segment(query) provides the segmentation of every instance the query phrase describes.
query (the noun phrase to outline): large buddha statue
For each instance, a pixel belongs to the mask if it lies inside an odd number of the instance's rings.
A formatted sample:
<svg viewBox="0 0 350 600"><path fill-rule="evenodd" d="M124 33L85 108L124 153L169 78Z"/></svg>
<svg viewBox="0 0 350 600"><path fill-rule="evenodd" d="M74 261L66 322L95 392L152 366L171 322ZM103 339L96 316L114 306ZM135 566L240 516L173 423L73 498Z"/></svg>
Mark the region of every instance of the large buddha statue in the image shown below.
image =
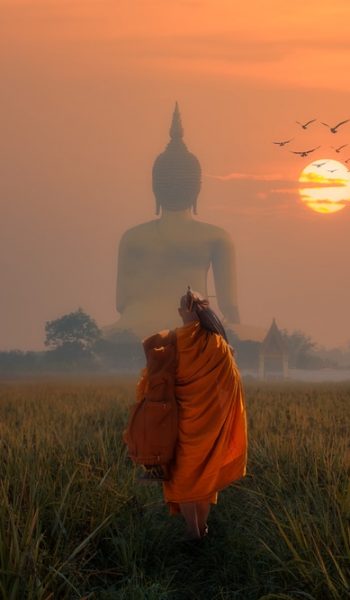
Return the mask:
<svg viewBox="0 0 350 600"><path fill-rule="evenodd" d="M176 103L170 130L170 141L165 150L156 158L153 168L153 189L156 200L156 210L157 218L127 230L122 237L119 246L116 304L120 317L117 322L104 328L105 335L109 337L119 330L131 330L141 338L155 331L180 325L177 311L179 299L189 285L204 296L208 295L207 281L209 268L212 266L217 304L226 323L238 325L240 321L237 298L237 287L234 245L229 233L219 227L198 220L192 216L197 214L197 199L201 186L201 168L198 160L187 148L183 140L183 130L178 107Z"/></svg>

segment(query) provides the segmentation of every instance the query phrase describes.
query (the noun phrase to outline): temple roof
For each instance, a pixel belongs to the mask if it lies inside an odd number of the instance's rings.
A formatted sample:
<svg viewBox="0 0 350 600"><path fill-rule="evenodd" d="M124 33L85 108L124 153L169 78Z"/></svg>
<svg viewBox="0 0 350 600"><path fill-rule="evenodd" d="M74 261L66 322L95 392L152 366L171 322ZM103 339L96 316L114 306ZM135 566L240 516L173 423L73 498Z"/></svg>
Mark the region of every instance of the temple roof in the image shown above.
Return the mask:
<svg viewBox="0 0 350 600"><path fill-rule="evenodd" d="M266 353L285 353L287 350L286 345L283 339L282 334L280 330L277 325L275 318L274 317L272 323L265 337L262 342L261 350Z"/></svg>

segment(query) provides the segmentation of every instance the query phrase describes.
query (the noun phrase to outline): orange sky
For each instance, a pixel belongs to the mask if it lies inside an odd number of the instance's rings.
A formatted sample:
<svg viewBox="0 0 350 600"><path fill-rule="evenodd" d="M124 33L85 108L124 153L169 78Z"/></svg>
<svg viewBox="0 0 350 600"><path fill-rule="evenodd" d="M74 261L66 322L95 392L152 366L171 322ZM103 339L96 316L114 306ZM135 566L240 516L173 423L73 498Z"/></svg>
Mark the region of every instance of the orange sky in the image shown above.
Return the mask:
<svg viewBox="0 0 350 600"><path fill-rule="evenodd" d="M339 158L329 146L335 142L350 144L350 122L335 137L318 123L304 133L294 122L316 118L332 124L350 117L350 45L348 33L350 10L349 0L335 0L330 4L314 0L252 1L240 7L231 0L74 0L0 0L0 61L2 84L0 155L1 218L0 223L0 348L42 349L45 322L81 306L102 325L115 321L116 252L120 235L128 227L154 217L154 201L151 189L151 169L154 158L167 144L169 123L175 99L179 101L187 144L202 163L203 179L198 218L223 226L231 232L237 248L239 308L243 322L266 326L274 315L282 328L303 330L324 346L343 344L350 340L349 315L350 206L332 215L316 214L300 201L296 182L303 167L309 162L271 144L272 140L295 136L294 149L323 145L317 157ZM343 156L350 157L350 145Z"/></svg>

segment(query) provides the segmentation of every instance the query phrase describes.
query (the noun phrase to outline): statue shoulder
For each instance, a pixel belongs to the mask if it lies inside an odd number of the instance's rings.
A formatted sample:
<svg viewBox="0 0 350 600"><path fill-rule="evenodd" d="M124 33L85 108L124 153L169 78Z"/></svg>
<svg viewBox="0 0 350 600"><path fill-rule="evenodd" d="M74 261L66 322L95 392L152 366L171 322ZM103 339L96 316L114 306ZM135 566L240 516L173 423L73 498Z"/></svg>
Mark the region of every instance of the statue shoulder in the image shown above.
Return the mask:
<svg viewBox="0 0 350 600"><path fill-rule="evenodd" d="M120 245L126 246L131 245L136 242L146 241L150 236L154 235L155 228L155 224L158 220L153 220L148 222L137 225L125 231L122 236L120 240Z"/></svg>
<svg viewBox="0 0 350 600"><path fill-rule="evenodd" d="M207 238L210 242L221 244L219 243L226 244L233 244L233 240L231 235L228 231L221 227L215 225L200 221L196 221L196 225L200 231L203 236Z"/></svg>

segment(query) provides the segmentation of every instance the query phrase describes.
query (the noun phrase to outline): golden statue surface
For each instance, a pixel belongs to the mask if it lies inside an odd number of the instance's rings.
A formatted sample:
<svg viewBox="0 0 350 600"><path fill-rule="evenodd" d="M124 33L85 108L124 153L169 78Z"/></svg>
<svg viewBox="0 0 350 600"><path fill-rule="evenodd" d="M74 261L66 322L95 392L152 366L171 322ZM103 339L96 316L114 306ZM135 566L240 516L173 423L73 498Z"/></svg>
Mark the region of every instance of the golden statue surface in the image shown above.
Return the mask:
<svg viewBox="0 0 350 600"><path fill-rule="evenodd" d="M189 152L183 140L183 131L178 107L176 103L170 130L170 140L164 152L159 155L154 163L152 177L158 218L126 230L119 243L116 301L116 308L120 315L119 320L104 328L105 337L111 337L120 330L130 330L141 338L159 330L180 325L177 309L179 299L189 285L204 296L208 297L208 271L212 267L217 304L226 324L239 330L240 321L237 297L237 283L234 245L229 233L221 228L196 219L197 198L201 187L201 169L197 158Z"/></svg>

